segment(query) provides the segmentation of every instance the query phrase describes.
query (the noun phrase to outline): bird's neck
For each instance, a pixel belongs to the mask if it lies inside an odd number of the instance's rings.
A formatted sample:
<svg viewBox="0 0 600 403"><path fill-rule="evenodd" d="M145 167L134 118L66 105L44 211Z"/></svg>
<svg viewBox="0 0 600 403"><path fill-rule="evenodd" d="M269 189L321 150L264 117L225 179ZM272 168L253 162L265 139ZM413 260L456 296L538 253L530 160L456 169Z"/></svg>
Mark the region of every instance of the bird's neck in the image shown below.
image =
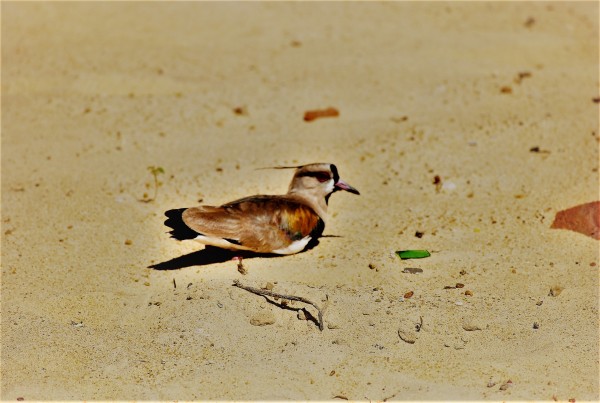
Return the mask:
<svg viewBox="0 0 600 403"><path fill-rule="evenodd" d="M290 189L287 195L295 199L296 199L312 208L323 221L325 221L327 217L327 203L326 198L317 195L309 194L305 192L297 192L293 189Z"/></svg>

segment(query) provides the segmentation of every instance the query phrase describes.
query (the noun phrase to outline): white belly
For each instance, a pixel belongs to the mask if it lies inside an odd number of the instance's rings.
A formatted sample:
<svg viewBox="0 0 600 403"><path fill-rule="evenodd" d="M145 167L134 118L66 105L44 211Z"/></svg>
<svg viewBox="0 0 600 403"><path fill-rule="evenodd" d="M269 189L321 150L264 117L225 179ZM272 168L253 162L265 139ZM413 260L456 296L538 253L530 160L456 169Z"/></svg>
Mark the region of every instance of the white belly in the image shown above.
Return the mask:
<svg viewBox="0 0 600 403"><path fill-rule="evenodd" d="M297 253L301 251L305 248L312 238L311 236L308 236L300 240L292 242L290 245L285 248L274 250L273 249L272 253L285 255Z"/></svg>

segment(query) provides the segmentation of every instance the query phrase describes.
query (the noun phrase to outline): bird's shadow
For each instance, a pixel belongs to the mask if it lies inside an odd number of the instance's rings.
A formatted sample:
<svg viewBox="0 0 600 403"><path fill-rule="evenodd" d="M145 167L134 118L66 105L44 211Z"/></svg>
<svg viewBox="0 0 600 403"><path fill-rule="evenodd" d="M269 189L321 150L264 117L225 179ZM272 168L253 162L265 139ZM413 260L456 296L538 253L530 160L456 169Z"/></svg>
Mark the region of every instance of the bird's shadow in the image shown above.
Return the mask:
<svg viewBox="0 0 600 403"><path fill-rule="evenodd" d="M204 249L184 255L159 263L147 267L156 270L175 270L192 266L202 266L229 261L236 257L240 257L244 259L249 259L257 257L276 257L279 255L271 254L261 254L245 251L236 251L226 250L211 246L206 246Z"/></svg>
<svg viewBox="0 0 600 403"><path fill-rule="evenodd" d="M235 251L227 250L211 246L206 246L201 250L184 255L162 262L148 266L148 268L156 270L176 270L187 267L196 266L202 266L229 261L236 257L240 257L244 259L250 259L258 257L265 258L275 258L285 256L283 255L260 253L245 251ZM314 238L307 246L304 251L310 250L319 244L319 240ZM324 237L339 237L335 235L325 235Z"/></svg>

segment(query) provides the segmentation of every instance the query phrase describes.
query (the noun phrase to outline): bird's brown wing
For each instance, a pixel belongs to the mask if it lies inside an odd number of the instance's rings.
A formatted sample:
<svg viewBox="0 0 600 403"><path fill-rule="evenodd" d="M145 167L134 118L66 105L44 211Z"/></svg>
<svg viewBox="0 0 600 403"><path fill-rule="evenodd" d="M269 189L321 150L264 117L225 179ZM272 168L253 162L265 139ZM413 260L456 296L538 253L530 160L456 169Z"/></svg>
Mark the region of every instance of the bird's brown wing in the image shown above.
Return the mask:
<svg viewBox="0 0 600 403"><path fill-rule="evenodd" d="M287 248L292 243L303 239L310 235L317 237L322 233L324 225L320 217L309 207L294 200L290 200L284 196L254 196L231 202L219 207L205 206L190 208L184 211L182 217L185 224L193 230L205 236L225 239L230 242L236 243L253 251L266 253Z"/></svg>

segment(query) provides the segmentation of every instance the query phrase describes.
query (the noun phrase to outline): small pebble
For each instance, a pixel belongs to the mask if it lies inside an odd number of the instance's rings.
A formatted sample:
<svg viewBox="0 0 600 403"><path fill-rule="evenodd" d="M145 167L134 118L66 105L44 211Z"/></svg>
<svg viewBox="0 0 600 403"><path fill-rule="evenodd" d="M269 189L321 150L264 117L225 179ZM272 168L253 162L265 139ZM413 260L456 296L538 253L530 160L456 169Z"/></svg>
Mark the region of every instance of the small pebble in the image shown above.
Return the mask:
<svg viewBox="0 0 600 403"><path fill-rule="evenodd" d="M473 296L473 292L469 290L466 290L464 294L467 296Z"/></svg>
<svg viewBox="0 0 600 403"><path fill-rule="evenodd" d="M328 320L327 323L327 328L331 330L335 329L339 329L341 327L335 322L330 321L332 320Z"/></svg>
<svg viewBox="0 0 600 403"><path fill-rule="evenodd" d="M300 320L307 320L306 315L303 309L299 309L301 310L298 310L297 317Z"/></svg>
<svg viewBox="0 0 600 403"><path fill-rule="evenodd" d="M539 329L539 324L538 322L534 322L533 325L533 329Z"/></svg>
<svg viewBox="0 0 600 403"><path fill-rule="evenodd" d="M128 245L132 245L132 241L129 239L128 239L124 241L124 244L130 246Z"/></svg>
<svg viewBox="0 0 600 403"><path fill-rule="evenodd" d="M233 109L234 114L238 115L245 116L248 114L246 107L242 106L241 106Z"/></svg>
<svg viewBox="0 0 600 403"><path fill-rule="evenodd" d="M444 344L445 347L450 347L456 350L460 350L465 349L466 343L465 341L458 337L457 337L447 340Z"/></svg>
<svg viewBox="0 0 600 403"><path fill-rule="evenodd" d="M478 322L477 319L471 318L466 318L468 319L464 319L462 326L463 330L468 331L476 331L481 330L486 327L485 325Z"/></svg>
<svg viewBox="0 0 600 403"><path fill-rule="evenodd" d="M423 273L423 270L419 268L405 268L404 270L403 268L403 273L416 274Z"/></svg>
<svg viewBox="0 0 600 403"><path fill-rule="evenodd" d="M557 285L556 285L552 287L551 288L548 295L549 296L556 297L560 295L564 289L564 287Z"/></svg>
<svg viewBox="0 0 600 403"><path fill-rule="evenodd" d="M271 312L267 311L261 311L254 315L250 320L250 324L254 326L261 326L270 325L275 323L275 318L273 314Z"/></svg>
<svg viewBox="0 0 600 403"><path fill-rule="evenodd" d="M451 182L444 182L442 186L442 189L451 191L456 189L457 185L455 183Z"/></svg>
<svg viewBox="0 0 600 403"><path fill-rule="evenodd" d="M535 18L531 17L528 17L526 21L524 22L524 26L528 28L529 28L533 27L536 21Z"/></svg>

